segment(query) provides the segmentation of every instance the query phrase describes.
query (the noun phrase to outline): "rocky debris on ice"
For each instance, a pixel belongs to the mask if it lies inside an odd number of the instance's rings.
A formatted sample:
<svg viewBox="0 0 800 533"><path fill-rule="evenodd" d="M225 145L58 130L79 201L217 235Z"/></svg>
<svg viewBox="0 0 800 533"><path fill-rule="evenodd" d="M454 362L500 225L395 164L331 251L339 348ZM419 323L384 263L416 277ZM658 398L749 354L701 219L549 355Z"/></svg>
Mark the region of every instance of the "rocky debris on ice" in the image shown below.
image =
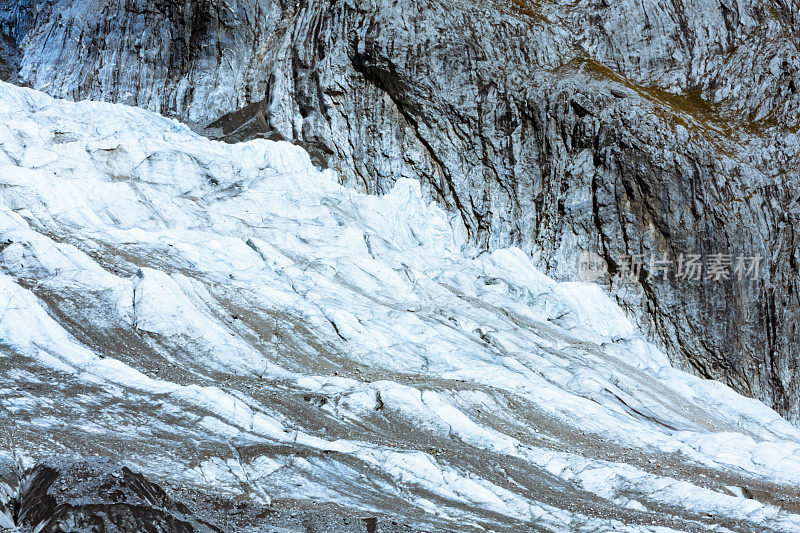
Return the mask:
<svg viewBox="0 0 800 533"><path fill-rule="evenodd" d="M236 523L231 502L244 501L258 509L332 506L430 531L495 531L796 531L800 526L796 496L800 487L800 433L772 410L714 381L703 380L671 367L666 355L645 341L617 305L597 285L557 282L538 271L524 252L514 247L487 252L471 247L444 211L424 198L418 181L402 179L384 196L370 196L342 186L333 170L317 171L306 152L288 143L259 140L230 145L201 138L179 123L139 109L101 103L60 101L35 91L0 83L0 421L10 451L25 470L54 455L80 458L109 457L162 486L193 494L201 509L223 500L216 518L230 517L229 529L259 528L258 512L249 524Z"/></svg>

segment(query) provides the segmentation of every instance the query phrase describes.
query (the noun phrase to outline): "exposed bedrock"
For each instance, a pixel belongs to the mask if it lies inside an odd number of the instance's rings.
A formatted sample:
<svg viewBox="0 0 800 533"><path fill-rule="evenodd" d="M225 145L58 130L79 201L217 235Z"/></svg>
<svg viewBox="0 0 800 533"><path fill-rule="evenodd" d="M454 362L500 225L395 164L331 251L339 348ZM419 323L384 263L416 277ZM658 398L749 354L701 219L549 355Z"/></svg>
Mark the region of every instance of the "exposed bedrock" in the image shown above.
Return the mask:
<svg viewBox="0 0 800 533"><path fill-rule="evenodd" d="M190 503L183 503L174 499L160 486L139 473L106 459L93 458L82 459L54 456L24 471L0 461L0 490L9 489L0 493L0 526L5 531L56 533L89 531L111 533L143 532L164 533L218 533L235 530L243 524L269 531L279 531L283 533L414 533L417 529L399 522L396 517L376 516L331 506L309 504L293 506L281 505L267 509L253 504L244 498L214 501L198 499L196 493L190 493Z"/></svg>
<svg viewBox="0 0 800 533"><path fill-rule="evenodd" d="M54 458L37 465L12 479L13 496L0 508L20 531L62 532L83 531L124 532L131 531L145 531L171 533L185 533L196 532L211 533L222 530L193 518L188 507L170 499L163 489L140 474L105 460L75 460L63 458Z"/></svg>

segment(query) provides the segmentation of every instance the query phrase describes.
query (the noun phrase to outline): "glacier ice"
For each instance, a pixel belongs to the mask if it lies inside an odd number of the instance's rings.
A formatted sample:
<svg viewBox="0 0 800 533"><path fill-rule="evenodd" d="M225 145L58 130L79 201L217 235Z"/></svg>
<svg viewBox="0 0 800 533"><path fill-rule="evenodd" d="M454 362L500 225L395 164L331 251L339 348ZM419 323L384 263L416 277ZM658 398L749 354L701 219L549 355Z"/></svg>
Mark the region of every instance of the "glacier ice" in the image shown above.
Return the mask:
<svg viewBox="0 0 800 533"><path fill-rule="evenodd" d="M595 285L556 282L536 270L518 248L484 252L471 248L440 207L424 201L417 181L400 180L388 195L372 197L341 186L334 172L316 170L305 151L288 143L259 140L229 146L197 136L179 123L139 109L102 103L58 101L38 92L0 83L0 416L11 448L28 464L52 454L112 456L162 482L233 497L242 493L262 504L295 498L391 515L444 530L526 530L535 526L555 531L800 530L800 432L760 403L670 367L666 355L644 341L616 304Z"/></svg>

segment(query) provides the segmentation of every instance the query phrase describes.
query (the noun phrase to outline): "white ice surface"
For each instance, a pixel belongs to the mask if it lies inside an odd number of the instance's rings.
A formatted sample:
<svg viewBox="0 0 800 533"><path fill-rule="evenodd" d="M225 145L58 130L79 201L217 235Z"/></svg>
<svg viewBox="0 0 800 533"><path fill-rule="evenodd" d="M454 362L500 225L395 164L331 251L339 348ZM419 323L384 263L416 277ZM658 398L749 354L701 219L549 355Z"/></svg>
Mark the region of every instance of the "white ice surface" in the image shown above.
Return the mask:
<svg viewBox="0 0 800 533"><path fill-rule="evenodd" d="M557 283L537 271L521 250L509 249L479 254L467 247L442 210L424 202L417 182L402 179L386 197L367 196L340 186L334 173L316 171L303 149L284 143L258 141L229 145L201 139L180 124L137 109L90 102L68 103L0 82L0 366L9 383L42 383L36 373L93 387L79 398L59 385L47 394L62 410L19 425L22 435L46 434L66 450L81 454L81 436L151 440L150 454L122 458L154 475L234 495L247 486L256 500L301 496L385 513L408 507L443 522L490 530L493 524L537 524L553 530L645 531L692 528L725 531L733 524L770 531L800 531L800 517L765 498L750 498L725 486L746 487L748 494L796 494L800 488L800 433L768 408L717 383L704 381L669 367L666 356L643 340L624 314L595 284ZM34 413L56 407L16 393L0 391L5 413ZM152 436L164 433L166 442L183 442L181 454L159 449ZM68 415L69 437L52 437L52 421ZM31 440L29 454L45 455Z"/></svg>

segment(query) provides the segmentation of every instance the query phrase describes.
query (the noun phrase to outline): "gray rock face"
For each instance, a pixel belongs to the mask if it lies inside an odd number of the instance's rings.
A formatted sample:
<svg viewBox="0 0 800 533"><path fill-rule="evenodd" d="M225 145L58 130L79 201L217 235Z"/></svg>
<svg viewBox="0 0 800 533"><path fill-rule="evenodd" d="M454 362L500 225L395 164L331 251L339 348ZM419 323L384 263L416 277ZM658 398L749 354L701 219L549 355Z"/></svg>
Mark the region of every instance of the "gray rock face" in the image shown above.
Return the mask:
<svg viewBox="0 0 800 533"><path fill-rule="evenodd" d="M182 533L198 532L211 533L220 529L194 519L186 506L170 499L161 487L149 481L142 475L106 461L77 461L66 459L53 459L27 470L20 480L19 491L12 503L16 525L23 531L60 532L101 531L109 533L135 531Z"/></svg>
<svg viewBox="0 0 800 533"><path fill-rule="evenodd" d="M420 178L428 193L461 220L471 240L487 248L520 245L553 277L571 278L581 249L599 253L612 273L620 271L627 255L699 254L706 263L716 254L762 257L755 281L657 279L646 265L636 284L606 281L606 286L680 363L763 401L796 423L800 418L797 360L800 258L797 253L800 188L800 118L800 7L796 0L699 2L570 2L398 0L177 2L146 0L63 1L16 3L1 16L8 42L21 50L18 74L23 81L59 97L102 99L141 106L178 118L228 141L260 137L289 139L305 146L317 161L341 171L342 179L355 187L385 193L399 177Z"/></svg>
<svg viewBox="0 0 800 533"><path fill-rule="evenodd" d="M9 479L0 476L0 483L7 482L14 490L10 498L0 494L0 512L13 519L14 524L1 531L68 533L90 532L121 533L157 532L162 533L217 533L236 530L246 524L252 529L285 533L413 533L420 530L401 524L389 517L366 516L352 511L313 505L271 508L268 513L243 499L225 503L227 508L214 501L193 501L188 505L173 499L164 489L141 474L105 459L88 459L78 460L65 457L53 457ZM222 524L226 515L235 515L237 519ZM0 475L6 466L0 458Z"/></svg>

